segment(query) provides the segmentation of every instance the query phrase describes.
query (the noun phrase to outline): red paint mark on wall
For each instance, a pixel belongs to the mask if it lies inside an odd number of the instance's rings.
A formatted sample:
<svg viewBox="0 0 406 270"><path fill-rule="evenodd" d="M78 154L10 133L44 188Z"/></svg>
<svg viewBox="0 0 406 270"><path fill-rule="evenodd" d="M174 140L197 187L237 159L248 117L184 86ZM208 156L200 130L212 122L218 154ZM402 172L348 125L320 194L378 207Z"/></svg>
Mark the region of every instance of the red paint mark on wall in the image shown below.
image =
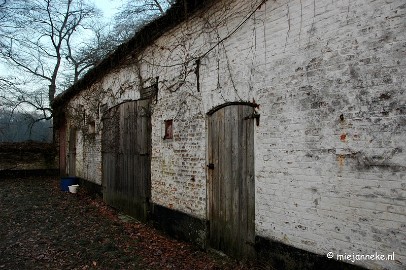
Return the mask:
<svg viewBox="0 0 406 270"><path fill-rule="evenodd" d="M346 138L347 134L345 133L343 134L341 134L340 139L341 141L345 142L346 140Z"/></svg>

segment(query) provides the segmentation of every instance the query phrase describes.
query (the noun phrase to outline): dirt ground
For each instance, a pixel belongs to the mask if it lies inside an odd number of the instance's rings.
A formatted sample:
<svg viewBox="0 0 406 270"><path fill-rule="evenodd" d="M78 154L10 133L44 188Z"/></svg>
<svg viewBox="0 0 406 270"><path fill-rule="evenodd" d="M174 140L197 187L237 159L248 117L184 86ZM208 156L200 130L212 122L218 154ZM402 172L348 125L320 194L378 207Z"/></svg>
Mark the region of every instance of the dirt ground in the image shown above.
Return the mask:
<svg viewBox="0 0 406 270"><path fill-rule="evenodd" d="M60 191L58 178L44 177L8 179L0 179L0 269L178 269L249 269L249 267L225 257L205 252L189 244L172 239L147 225L141 224L134 220L122 215L104 204L100 197L90 195L82 189L77 195Z"/></svg>

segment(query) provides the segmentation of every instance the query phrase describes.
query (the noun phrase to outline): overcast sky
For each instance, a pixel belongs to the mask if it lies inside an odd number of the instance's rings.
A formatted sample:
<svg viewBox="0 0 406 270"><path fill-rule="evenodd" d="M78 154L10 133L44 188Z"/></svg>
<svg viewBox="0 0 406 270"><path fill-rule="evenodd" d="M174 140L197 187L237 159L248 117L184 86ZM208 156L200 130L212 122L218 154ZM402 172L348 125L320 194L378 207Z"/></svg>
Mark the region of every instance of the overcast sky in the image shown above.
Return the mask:
<svg viewBox="0 0 406 270"><path fill-rule="evenodd" d="M96 7L97 7L103 11L104 17L106 17L106 20L108 20L112 18L117 10L118 7L122 4L123 0L88 0L94 3Z"/></svg>

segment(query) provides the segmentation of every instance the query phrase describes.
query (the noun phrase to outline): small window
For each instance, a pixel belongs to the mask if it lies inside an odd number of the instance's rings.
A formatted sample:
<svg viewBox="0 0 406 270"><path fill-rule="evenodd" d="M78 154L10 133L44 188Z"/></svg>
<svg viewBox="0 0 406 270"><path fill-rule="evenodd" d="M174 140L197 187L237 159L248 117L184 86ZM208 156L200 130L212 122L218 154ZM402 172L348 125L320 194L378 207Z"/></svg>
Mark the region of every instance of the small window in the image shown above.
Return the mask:
<svg viewBox="0 0 406 270"><path fill-rule="evenodd" d="M165 130L164 139L173 139L173 121L172 119L170 120L166 120L164 121L165 125Z"/></svg>
<svg viewBox="0 0 406 270"><path fill-rule="evenodd" d="M145 99L155 97L157 95L158 89L158 83L155 83L149 87L143 88L140 91L140 95L141 99Z"/></svg>
<svg viewBox="0 0 406 270"><path fill-rule="evenodd" d="M95 134L95 123L96 122L93 121L89 122L88 126L88 130L89 134Z"/></svg>
<svg viewBox="0 0 406 270"><path fill-rule="evenodd" d="M108 109L108 105L106 103L99 106L99 111L98 113L103 116L104 114L107 110Z"/></svg>

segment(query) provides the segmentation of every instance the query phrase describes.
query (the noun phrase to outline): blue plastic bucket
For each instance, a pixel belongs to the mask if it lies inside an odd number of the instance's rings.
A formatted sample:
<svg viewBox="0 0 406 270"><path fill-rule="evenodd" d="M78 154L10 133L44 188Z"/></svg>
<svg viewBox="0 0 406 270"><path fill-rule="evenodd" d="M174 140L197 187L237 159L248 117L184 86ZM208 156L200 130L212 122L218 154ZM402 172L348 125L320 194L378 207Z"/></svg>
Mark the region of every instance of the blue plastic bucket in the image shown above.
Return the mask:
<svg viewBox="0 0 406 270"><path fill-rule="evenodd" d="M61 178L60 187L62 191L68 192L69 190L68 186L73 185L74 185L78 184L78 179L75 177L63 177L65 178Z"/></svg>

